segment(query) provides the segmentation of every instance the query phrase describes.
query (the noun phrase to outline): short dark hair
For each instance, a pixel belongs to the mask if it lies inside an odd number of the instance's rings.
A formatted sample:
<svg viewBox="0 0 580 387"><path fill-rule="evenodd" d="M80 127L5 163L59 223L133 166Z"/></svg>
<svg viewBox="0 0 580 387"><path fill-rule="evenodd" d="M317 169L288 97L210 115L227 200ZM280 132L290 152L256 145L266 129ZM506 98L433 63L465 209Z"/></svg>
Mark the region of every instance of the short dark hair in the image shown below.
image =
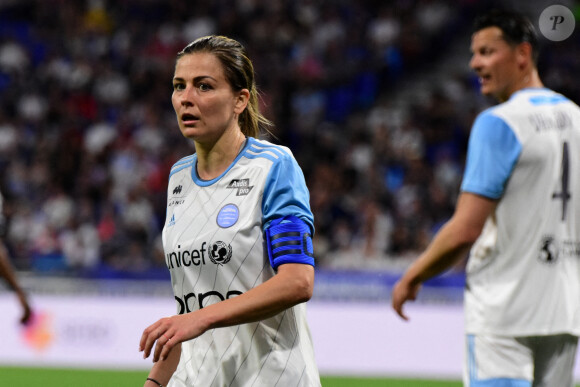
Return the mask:
<svg viewBox="0 0 580 387"><path fill-rule="evenodd" d="M503 39L509 44L513 46L526 42L530 44L532 49L532 59L536 65L539 53L539 46L537 33L531 21L524 15L514 11L508 10L493 9L487 13L481 15L476 18L473 24L473 33L477 32L485 28L492 27L498 27L502 32Z"/></svg>

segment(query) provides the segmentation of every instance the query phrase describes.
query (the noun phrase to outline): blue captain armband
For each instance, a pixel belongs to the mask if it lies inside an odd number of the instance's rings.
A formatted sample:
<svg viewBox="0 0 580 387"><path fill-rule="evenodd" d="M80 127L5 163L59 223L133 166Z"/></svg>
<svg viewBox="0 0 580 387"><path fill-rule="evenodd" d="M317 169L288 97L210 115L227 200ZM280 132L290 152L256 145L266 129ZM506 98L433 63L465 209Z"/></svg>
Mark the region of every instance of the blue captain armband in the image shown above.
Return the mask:
<svg viewBox="0 0 580 387"><path fill-rule="evenodd" d="M266 243L271 266L275 269L280 265L286 263L297 263L308 264L314 266L314 260L312 239L309 226L303 221L295 216L287 216L274 220L266 231Z"/></svg>

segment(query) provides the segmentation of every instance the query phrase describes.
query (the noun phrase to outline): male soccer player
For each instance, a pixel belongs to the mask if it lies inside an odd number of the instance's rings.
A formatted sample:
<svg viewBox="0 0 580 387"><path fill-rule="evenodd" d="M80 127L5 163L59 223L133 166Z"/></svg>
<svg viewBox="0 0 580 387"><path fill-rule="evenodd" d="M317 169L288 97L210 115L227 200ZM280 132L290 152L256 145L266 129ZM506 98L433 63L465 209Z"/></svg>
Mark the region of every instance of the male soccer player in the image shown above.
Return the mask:
<svg viewBox="0 0 580 387"><path fill-rule="evenodd" d="M542 386L573 386L573 368L580 328L580 168L580 108L564 96L544 87L536 67L538 48L536 33L531 23L522 15L505 11L493 11L476 19L471 43L472 57L470 65L479 77L481 93L497 98L500 104L482 112L474 122L469 141L466 168L455 212L416 261L410 267L395 286L392 295L392 306L402 318L408 319L402 308L406 301L415 299L422 282L444 271L470 252L466 270L465 308L467 354L465 364L464 381L466 386L494 386L511 387Z"/></svg>

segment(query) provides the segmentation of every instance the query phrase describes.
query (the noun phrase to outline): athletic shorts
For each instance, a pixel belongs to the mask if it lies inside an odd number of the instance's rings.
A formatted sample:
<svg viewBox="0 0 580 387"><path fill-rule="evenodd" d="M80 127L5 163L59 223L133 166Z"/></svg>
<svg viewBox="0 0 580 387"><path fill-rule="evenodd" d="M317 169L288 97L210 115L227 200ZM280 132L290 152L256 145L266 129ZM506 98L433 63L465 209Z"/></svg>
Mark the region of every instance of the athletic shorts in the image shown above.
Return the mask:
<svg viewBox="0 0 580 387"><path fill-rule="evenodd" d="M509 337L489 335L466 335L466 351L464 373L464 387L574 387L573 374L578 337L567 334L556 335L523 337Z"/></svg>

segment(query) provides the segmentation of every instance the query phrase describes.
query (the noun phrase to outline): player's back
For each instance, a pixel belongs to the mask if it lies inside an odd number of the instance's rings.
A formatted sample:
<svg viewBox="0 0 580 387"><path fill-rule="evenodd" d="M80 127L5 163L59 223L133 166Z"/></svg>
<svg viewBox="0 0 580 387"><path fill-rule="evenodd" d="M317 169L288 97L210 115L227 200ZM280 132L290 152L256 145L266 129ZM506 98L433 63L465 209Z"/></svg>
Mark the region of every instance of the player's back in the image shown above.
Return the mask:
<svg viewBox="0 0 580 387"><path fill-rule="evenodd" d="M580 308L577 301L580 297L580 181L577 171L580 166L580 109L565 97L546 89L527 89L518 92L507 102L490 109L485 113L500 118L514 134L519 147L519 154L493 216L487 221L481 236L472 250L467 268L469 288L466 292L466 314L468 331L475 333L488 333L522 335L548 334L556 332L580 333Z"/></svg>

